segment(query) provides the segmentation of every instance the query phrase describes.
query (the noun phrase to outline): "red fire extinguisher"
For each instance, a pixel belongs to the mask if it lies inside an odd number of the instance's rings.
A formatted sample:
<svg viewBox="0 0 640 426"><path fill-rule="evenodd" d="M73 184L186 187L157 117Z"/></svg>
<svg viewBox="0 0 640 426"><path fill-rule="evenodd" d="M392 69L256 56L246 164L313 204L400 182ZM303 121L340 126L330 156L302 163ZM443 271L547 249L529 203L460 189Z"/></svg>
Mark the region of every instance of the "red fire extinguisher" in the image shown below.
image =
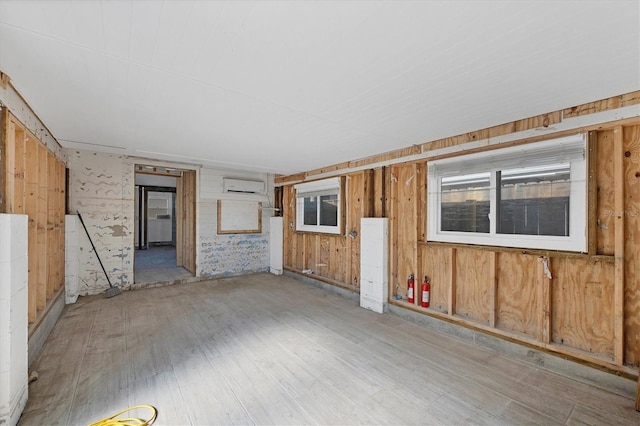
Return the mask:
<svg viewBox="0 0 640 426"><path fill-rule="evenodd" d="M426 308L429 307L430 301L430 282L426 275L424 281L422 285L422 289L421 306Z"/></svg>
<svg viewBox="0 0 640 426"><path fill-rule="evenodd" d="M414 275L412 274L411 273L408 279L408 302L410 303L414 303L414 288L415 286Z"/></svg>

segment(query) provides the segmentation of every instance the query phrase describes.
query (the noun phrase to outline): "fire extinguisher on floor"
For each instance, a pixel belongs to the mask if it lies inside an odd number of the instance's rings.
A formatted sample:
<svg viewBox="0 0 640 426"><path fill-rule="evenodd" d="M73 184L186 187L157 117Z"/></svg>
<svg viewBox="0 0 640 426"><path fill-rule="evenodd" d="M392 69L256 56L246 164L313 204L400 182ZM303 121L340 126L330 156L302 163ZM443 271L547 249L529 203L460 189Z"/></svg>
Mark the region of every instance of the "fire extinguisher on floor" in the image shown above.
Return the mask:
<svg viewBox="0 0 640 426"><path fill-rule="evenodd" d="M421 306L426 308L429 307L430 303L430 283L429 279L425 275L424 281L422 285L422 289Z"/></svg>
<svg viewBox="0 0 640 426"><path fill-rule="evenodd" d="M408 302L410 303L414 303L414 288L415 286L414 275L412 274L411 273L408 279Z"/></svg>

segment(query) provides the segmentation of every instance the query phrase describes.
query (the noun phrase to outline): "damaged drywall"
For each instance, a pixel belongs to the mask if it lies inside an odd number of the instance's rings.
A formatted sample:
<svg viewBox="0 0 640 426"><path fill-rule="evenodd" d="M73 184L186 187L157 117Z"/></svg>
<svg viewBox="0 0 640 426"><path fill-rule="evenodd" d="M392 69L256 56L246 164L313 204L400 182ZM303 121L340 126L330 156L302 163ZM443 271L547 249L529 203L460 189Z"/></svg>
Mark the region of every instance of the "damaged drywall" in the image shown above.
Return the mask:
<svg viewBox="0 0 640 426"><path fill-rule="evenodd" d="M269 218L272 214L273 176L257 172L228 171L206 168L196 168L198 173L196 207L196 276L201 277L227 276L268 270L269 256ZM78 150L68 150L70 172L69 193L69 206L71 213L80 212L111 282L126 290L134 284L135 230L135 164L169 165L161 162L151 162L147 159L112 154ZM219 199L242 201L258 201L262 203L262 232L254 234L240 234L218 235L216 206ZM77 286L79 295L99 294L109 287L97 257L81 225L78 229L78 257ZM267 181L267 194L229 194L223 192L222 177L231 177Z"/></svg>
<svg viewBox="0 0 640 426"><path fill-rule="evenodd" d="M95 247L95 252L84 230L80 225L78 232L79 244L78 257L79 261L78 276L78 294L83 295L100 293L108 287L108 282L98 260L99 255L111 282L125 289L130 287L133 282L134 174L134 164L125 156L74 150L68 152L70 176L69 189L69 208L72 213L80 213Z"/></svg>

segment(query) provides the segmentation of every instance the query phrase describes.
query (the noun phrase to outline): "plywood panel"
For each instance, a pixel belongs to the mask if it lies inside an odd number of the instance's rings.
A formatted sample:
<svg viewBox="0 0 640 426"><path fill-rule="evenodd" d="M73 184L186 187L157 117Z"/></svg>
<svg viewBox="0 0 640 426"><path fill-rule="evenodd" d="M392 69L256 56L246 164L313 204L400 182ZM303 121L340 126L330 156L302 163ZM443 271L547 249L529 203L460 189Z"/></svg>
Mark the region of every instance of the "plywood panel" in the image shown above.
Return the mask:
<svg viewBox="0 0 640 426"><path fill-rule="evenodd" d="M487 251L457 248L455 268L456 274L456 307L455 314L464 318L489 325L489 314L490 298L489 300L490 286L489 279L491 274L489 269L490 261L490 252Z"/></svg>
<svg viewBox="0 0 640 426"><path fill-rule="evenodd" d="M634 126L624 128L624 156L623 160L624 172L624 183L625 245L624 249L625 255L624 271L625 275L624 308L625 363L634 366L640 366L640 126Z"/></svg>
<svg viewBox="0 0 640 426"><path fill-rule="evenodd" d="M296 269L301 270L308 268L305 263L306 256L305 251L306 248L305 243L305 234L301 233L294 234L294 240L295 238L294 244L296 248L296 255L295 260L296 262L294 266Z"/></svg>
<svg viewBox="0 0 640 426"><path fill-rule="evenodd" d="M344 261L347 257L346 237L342 236L334 236L329 238L330 244L330 256L329 260L330 264L331 278L339 282L346 282L346 274L347 262Z"/></svg>
<svg viewBox="0 0 640 426"><path fill-rule="evenodd" d="M302 235L303 241L303 260L302 269L312 269L315 273L316 255L316 246L315 241L316 235L306 233Z"/></svg>
<svg viewBox="0 0 640 426"><path fill-rule="evenodd" d="M549 344L551 336L551 312L552 308L551 289L551 277L550 273L551 265L551 259L547 257L539 257L537 264L537 281L536 285L537 289L539 302L537 312L538 321L537 332L537 339L544 344Z"/></svg>
<svg viewBox="0 0 640 426"><path fill-rule="evenodd" d="M597 170L596 178L597 192L597 220L596 233L597 253L604 255L613 255L614 251L614 238L615 232L614 213L615 209L614 200L614 191L613 138L613 130L598 132L598 140L596 144Z"/></svg>
<svg viewBox="0 0 640 426"><path fill-rule="evenodd" d="M451 266L450 261L449 248L443 247L421 245L420 249L422 252L422 266L421 270L423 279L425 275L429 276L431 285L430 294L430 308L444 313L448 311L448 298Z"/></svg>
<svg viewBox="0 0 640 426"><path fill-rule="evenodd" d="M317 258L316 271L324 277L329 278L333 278L332 272L330 268L330 260L331 248L332 244L331 242L333 238L326 235L322 234L317 237L317 249L318 254Z"/></svg>
<svg viewBox="0 0 640 426"><path fill-rule="evenodd" d="M497 309L498 313L497 328L524 334L530 337L535 337L537 328L536 315L538 302L538 293L536 289L536 264L538 257L516 253L503 252L499 254L497 275L498 287Z"/></svg>
<svg viewBox="0 0 640 426"><path fill-rule="evenodd" d="M598 355L613 356L614 322L613 311L614 305L613 301L614 291L613 286L614 266L610 263L585 259L569 258L553 258L551 267L553 280L552 285L552 342L578 349Z"/></svg>

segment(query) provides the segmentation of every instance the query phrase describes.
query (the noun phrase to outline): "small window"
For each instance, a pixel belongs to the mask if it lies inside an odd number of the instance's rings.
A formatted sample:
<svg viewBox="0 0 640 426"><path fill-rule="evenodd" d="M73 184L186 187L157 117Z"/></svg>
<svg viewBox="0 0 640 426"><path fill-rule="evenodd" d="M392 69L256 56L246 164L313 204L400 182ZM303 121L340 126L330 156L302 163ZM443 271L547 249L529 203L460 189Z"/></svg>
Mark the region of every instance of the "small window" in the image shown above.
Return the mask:
<svg viewBox="0 0 640 426"><path fill-rule="evenodd" d="M429 198L428 225L428 240L436 241L559 250L582 251L586 250L586 181L585 138L583 134L570 137L433 161L428 163L429 176L428 183Z"/></svg>
<svg viewBox="0 0 640 426"><path fill-rule="evenodd" d="M297 204L296 202L297 211L296 230L337 234L341 233L341 211L340 178L332 178L317 181L299 184L295 186Z"/></svg>

